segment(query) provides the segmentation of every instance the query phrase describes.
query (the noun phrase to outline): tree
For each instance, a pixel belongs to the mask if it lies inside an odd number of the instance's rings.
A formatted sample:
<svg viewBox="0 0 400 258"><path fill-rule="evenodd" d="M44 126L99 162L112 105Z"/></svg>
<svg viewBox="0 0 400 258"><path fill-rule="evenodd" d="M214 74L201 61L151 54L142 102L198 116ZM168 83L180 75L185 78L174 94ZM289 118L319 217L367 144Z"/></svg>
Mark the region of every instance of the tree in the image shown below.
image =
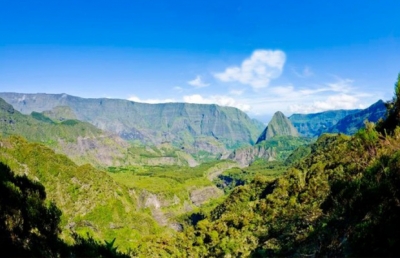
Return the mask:
<svg viewBox="0 0 400 258"><path fill-rule="evenodd" d="M380 121L377 126L377 130L382 133L387 132L385 133L391 134L393 133L396 126L400 125L400 74L399 72L397 80L394 86L394 96L392 100L387 102L386 103L387 111L386 115L386 119Z"/></svg>
<svg viewBox="0 0 400 258"><path fill-rule="evenodd" d="M59 227L61 212L53 202L46 202L46 195L44 186L38 182L34 182L30 180L25 176L17 176L4 164L0 162L0 246L8 246L7 251L2 249L2 254L8 256L39 256L44 257L55 256L58 251L63 249L64 244L59 240L58 235L60 231Z"/></svg>

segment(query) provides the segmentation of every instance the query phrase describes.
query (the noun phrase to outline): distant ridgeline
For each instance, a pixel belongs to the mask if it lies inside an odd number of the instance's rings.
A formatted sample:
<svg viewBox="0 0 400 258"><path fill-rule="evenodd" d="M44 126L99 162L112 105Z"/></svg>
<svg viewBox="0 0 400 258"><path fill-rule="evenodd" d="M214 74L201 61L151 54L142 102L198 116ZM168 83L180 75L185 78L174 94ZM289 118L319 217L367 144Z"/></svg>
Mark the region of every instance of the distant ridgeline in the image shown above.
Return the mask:
<svg viewBox="0 0 400 258"><path fill-rule="evenodd" d="M279 111L275 113L268 125L260 135L255 145L236 149L230 154L228 158L238 162L242 166L247 166L259 159L271 161L284 161L297 148L310 143L312 138L318 137L324 133L342 133L350 135L355 134L359 129L364 127L365 121L376 122L385 116L386 110L385 104L381 99L379 101L367 108L362 110L345 110L329 111L312 114L294 114L288 118L283 113Z"/></svg>
<svg viewBox="0 0 400 258"><path fill-rule="evenodd" d="M48 111L41 113L33 112L29 115L22 114L0 98L0 136L20 135L32 142L36 142L44 144L50 147L57 152L65 154L78 164L82 164L89 163L96 167L123 166L139 164L144 165L174 164L179 165L197 165L197 162L189 155L181 150L172 148L169 144L163 144L155 148L140 146L132 146L118 135L103 131L89 123L76 120L69 107L57 107L52 111Z"/></svg>
<svg viewBox="0 0 400 258"><path fill-rule="evenodd" d="M58 120L73 118L87 122L103 130L117 134L125 140L158 145L167 142L195 156L202 152L214 155L227 155L228 151L239 147L253 145L257 139L264 126L261 122L249 118L244 112L232 107L223 107L216 105L177 103L153 104L138 103L126 100L110 99L103 98L99 99L86 99L63 94L33 94L11 93L0 93L0 97L10 104L18 111L24 114L29 114L33 112L45 112L46 115Z"/></svg>
<svg viewBox="0 0 400 258"><path fill-rule="evenodd" d="M96 166L114 166L134 164L145 164L152 165L163 164L196 165L200 162L228 157L239 162L243 166L250 164L257 159L276 160L287 156L281 154L307 142L298 136L315 138L324 133L338 133L353 134L364 125L365 120L375 122L386 113L385 103L381 100L365 110L345 110L329 111L313 114L294 114L288 118L278 111L265 129L262 123L249 117L244 113L236 108L213 105L189 104L183 103L147 104L115 99L87 99L61 94L40 94L0 93L0 97L13 106L9 106L6 102L1 104L4 118L9 121L3 124L0 131L6 134L20 134L30 140L47 144L55 150L66 154L80 164L88 162ZM137 143L135 147L128 149L130 145L126 141ZM154 149L139 145L157 145ZM285 149L276 149L274 145L288 147Z"/></svg>
<svg viewBox="0 0 400 258"><path fill-rule="evenodd" d="M317 137L324 133L342 133L350 135L356 133L359 129L364 127L365 120L367 120L374 123L385 116L386 110L385 103L381 99L366 109L325 111L325 112L310 114L294 114L288 118L301 135L308 137Z"/></svg>

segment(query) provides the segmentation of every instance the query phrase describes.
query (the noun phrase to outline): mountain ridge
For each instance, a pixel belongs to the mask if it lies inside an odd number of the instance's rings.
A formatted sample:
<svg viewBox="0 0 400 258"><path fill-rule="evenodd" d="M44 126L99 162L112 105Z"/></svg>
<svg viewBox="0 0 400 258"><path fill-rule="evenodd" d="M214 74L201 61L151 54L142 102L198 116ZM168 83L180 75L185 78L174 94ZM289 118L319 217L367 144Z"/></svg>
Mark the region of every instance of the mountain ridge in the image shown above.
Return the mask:
<svg viewBox="0 0 400 258"><path fill-rule="evenodd" d="M222 153L213 153L214 148L209 148L203 144L198 144L198 148L193 147L195 142L211 142L215 140L223 144L226 150L233 149L243 146L248 146L255 143L264 126L262 123L248 117L248 115L236 108L230 107L223 107L213 104L166 103L156 104L139 103L126 100L100 98L86 99L65 94L34 94L12 93L0 93L0 97L2 97L16 109L22 113L27 114L33 111L40 112L51 110L57 106L69 106L79 120L88 122L103 130L115 133L127 140L145 143L159 144L163 142L171 142L175 147L184 148L187 152L192 154L202 150L217 155Z"/></svg>

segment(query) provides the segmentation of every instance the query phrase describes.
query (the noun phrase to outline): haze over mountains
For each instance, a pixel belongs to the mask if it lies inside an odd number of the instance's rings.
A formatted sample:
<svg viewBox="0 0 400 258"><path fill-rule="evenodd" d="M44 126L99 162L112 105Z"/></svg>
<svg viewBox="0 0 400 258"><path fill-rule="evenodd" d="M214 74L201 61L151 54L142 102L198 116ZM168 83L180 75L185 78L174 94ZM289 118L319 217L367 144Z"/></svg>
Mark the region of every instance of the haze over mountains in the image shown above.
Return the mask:
<svg viewBox="0 0 400 258"><path fill-rule="evenodd" d="M202 162L227 158L238 162L242 167L250 165L258 159L283 161L298 147L309 143L311 138L315 138L324 133L338 133L353 134L359 129L363 127L366 120L376 122L385 115L386 108L382 100L363 110L340 110L309 114L294 114L288 118L280 111L276 112L266 128L261 122L250 118L243 112L236 108L213 105L179 103L151 104L138 103L126 100L112 99L86 99L63 94L42 94L0 93L1 102L0 115L5 122L0 130L4 135L17 134L24 136L29 140L44 143L56 151L67 155L78 164L89 163L97 167L115 166L140 164L155 165L184 165L195 166Z"/></svg>
<svg viewBox="0 0 400 258"><path fill-rule="evenodd" d="M39 112L48 111L60 106L69 106L77 119L90 123L103 130L118 134L122 138L127 140L158 145L165 142L170 142L173 146L184 149L189 153L196 153L204 151L213 155L220 154L241 146L254 144L264 126L261 122L251 119L243 112L235 108L210 105L188 104L184 103L150 104L138 103L126 100L108 99L85 99L64 94L33 94L11 93L1 93L0 97L12 105L17 110L25 114L29 114L33 111Z"/></svg>
<svg viewBox="0 0 400 258"><path fill-rule="evenodd" d="M386 112L386 107L383 101L381 99L366 109L344 110L334 110L311 114L294 114L289 117L289 119L301 135L307 137L317 137L322 134L328 132L337 133L354 134L359 129L363 127L365 120L372 122L376 122L381 118L383 118Z"/></svg>
<svg viewBox="0 0 400 258"><path fill-rule="evenodd" d="M213 217L220 212L229 214L234 211L217 210L232 203L242 184L253 185L263 174L265 181L284 177L286 169L309 155L315 155L314 145L326 146L325 141L348 139L342 135L335 136L327 135L320 137L316 144L310 145L321 134L328 132L338 132L352 134L364 125L364 120L376 121L386 114L386 105L381 100L365 110L342 110L303 115L296 114L288 118L280 111L276 112L266 127L236 108L182 103L160 104L145 104L113 99L85 99L64 94L36 94L0 93L0 161L9 166L19 174L25 174L43 183L49 192L49 196L63 211L62 226L65 231L89 232L98 239L119 238L124 251L134 247L135 252L149 255L155 252L164 252L164 247L153 246L148 238L162 238L164 234L175 236L176 231L182 231L190 237L190 232L184 229L203 231L202 226L196 224L199 219L204 223L203 213ZM41 144L47 145L58 153L67 155L72 161L62 155L57 155ZM132 214L135 218L124 219L125 214ZM256 247L252 244L246 247L248 252ZM87 162L102 170L85 165ZM269 187L280 187L268 182ZM63 234L62 239L68 239L68 234ZM202 242L201 246L207 246L207 241ZM233 196L225 195L233 190ZM244 206L251 202L244 201ZM71 198L68 202L62 200Z"/></svg>

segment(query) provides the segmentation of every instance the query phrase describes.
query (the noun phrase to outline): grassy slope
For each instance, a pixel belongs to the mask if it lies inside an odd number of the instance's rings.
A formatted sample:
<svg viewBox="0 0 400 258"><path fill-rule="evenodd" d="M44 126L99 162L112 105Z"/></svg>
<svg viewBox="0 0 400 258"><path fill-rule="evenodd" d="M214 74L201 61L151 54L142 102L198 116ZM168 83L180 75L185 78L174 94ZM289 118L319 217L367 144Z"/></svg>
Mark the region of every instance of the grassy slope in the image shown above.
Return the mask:
<svg viewBox="0 0 400 258"><path fill-rule="evenodd" d="M6 164L18 174L27 174L30 178L40 181L46 188L48 199L53 200L63 212L62 219L62 227L71 227L78 232L89 232L100 239L111 240L116 236L118 245L124 249L133 246L139 238L160 233L165 230L158 226L150 214L138 209L138 196L123 185L117 183L105 172L99 171L88 165L77 166L65 156L57 154L43 145L28 142L21 138L16 136L9 138L2 138L0 144L0 160ZM111 229L113 224L117 229Z"/></svg>
<svg viewBox="0 0 400 258"><path fill-rule="evenodd" d="M244 113L236 108L213 105L207 105L180 103L154 104L137 103L125 100L107 99L84 99L63 94L33 94L1 93L2 97L23 113L29 113L33 111L41 112L59 106L70 106L79 120L88 122L104 130L117 133L127 139L138 139L144 142L160 143L164 141L169 141L176 147L183 145L189 146L200 137L207 137L216 139L230 149L234 149L240 146L254 143L264 127L261 123L251 119Z"/></svg>
<svg viewBox="0 0 400 258"><path fill-rule="evenodd" d="M105 132L88 123L69 119L57 122L42 114L34 112L30 115L24 115L13 109L12 106L0 99L0 133L5 136L12 135L21 135L25 137L30 141L42 143L50 147L59 153L65 154L78 164L83 164L88 163L98 167L116 166L134 164L173 164L186 165L194 159L189 155L182 151L177 150L169 146L161 146L158 149L153 147L149 150L145 147L138 145L131 145L126 142L117 136Z"/></svg>

